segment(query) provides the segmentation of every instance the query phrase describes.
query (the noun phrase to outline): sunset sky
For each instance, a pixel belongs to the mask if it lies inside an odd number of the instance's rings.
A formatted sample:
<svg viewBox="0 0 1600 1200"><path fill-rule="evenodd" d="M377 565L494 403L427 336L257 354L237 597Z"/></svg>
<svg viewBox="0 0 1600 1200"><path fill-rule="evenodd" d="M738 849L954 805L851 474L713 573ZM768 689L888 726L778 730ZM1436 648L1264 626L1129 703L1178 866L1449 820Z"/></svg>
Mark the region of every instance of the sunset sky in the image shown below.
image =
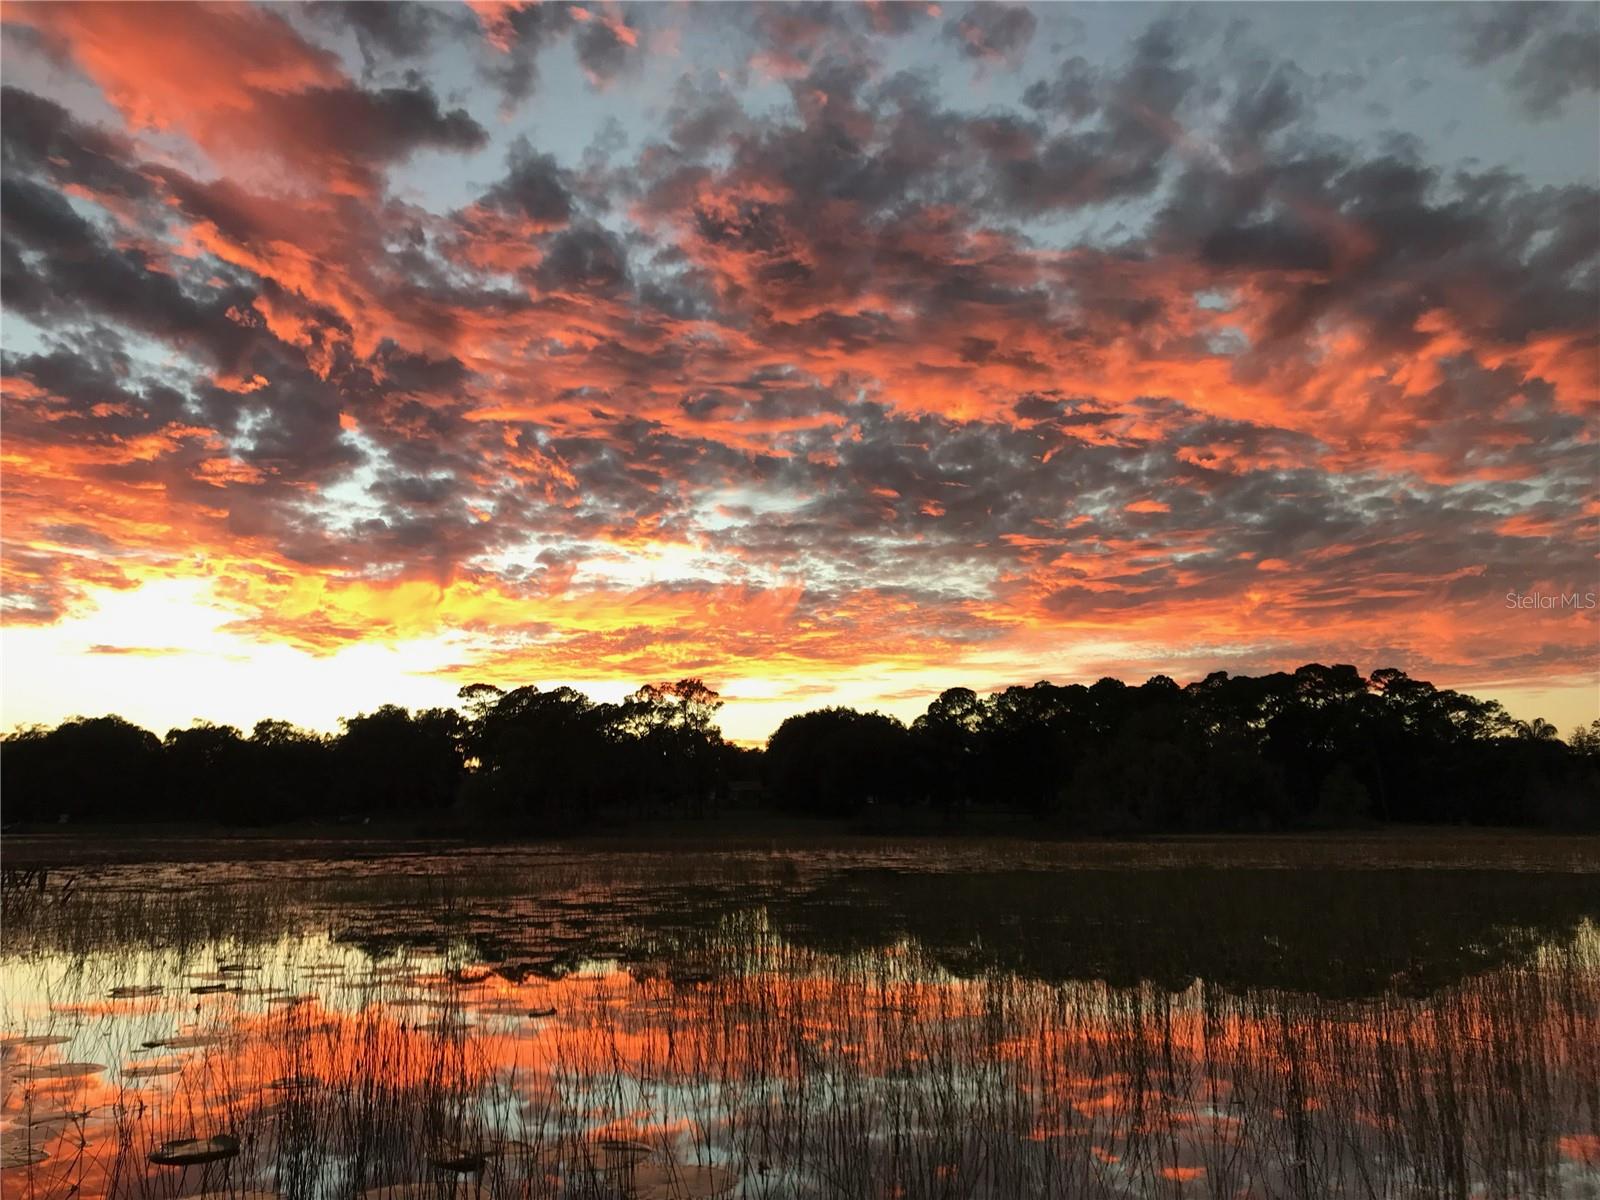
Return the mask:
<svg viewBox="0 0 1600 1200"><path fill-rule="evenodd" d="M1291 669L1307 660L1397 667L1570 727L1600 715L1600 584L1600 6L1574 5L529 5L484 0L469 6L4 4L3 193L3 725L118 712L152 729L276 716L319 729L379 703L450 704L464 682L571 684L610 700L645 682L699 675L725 695L729 736L759 739L788 714L836 702L912 715L943 687ZM1507 596L1579 597L1579 607L1512 607Z"/></svg>

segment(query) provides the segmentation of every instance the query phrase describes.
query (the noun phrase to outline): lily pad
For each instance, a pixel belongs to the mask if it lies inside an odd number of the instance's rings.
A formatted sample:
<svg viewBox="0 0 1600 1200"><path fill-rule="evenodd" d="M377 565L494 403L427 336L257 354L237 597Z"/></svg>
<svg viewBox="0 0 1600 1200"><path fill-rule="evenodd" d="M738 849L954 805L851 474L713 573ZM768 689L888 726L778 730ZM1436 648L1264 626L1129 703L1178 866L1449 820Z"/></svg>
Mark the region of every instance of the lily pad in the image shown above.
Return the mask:
<svg viewBox="0 0 1600 1200"><path fill-rule="evenodd" d="M320 1082L315 1076L307 1075L295 1075L275 1079L266 1084L267 1089L279 1091L303 1091L312 1089L318 1086Z"/></svg>
<svg viewBox="0 0 1600 1200"><path fill-rule="evenodd" d="M470 1023L459 1021L438 1021L418 1024L412 1027L414 1032L432 1034L451 1035L464 1034L472 1027Z"/></svg>
<svg viewBox="0 0 1600 1200"><path fill-rule="evenodd" d="M27 1124L31 1127L45 1125L75 1123L90 1119L93 1109L69 1109L54 1107L52 1108L35 1108L27 1110Z"/></svg>
<svg viewBox="0 0 1600 1200"><path fill-rule="evenodd" d="M655 1154L655 1148L644 1142L615 1138L600 1138L588 1143L585 1148L591 1159L598 1159L598 1166L607 1172L630 1171Z"/></svg>
<svg viewBox="0 0 1600 1200"><path fill-rule="evenodd" d="M35 1063L25 1064L17 1070L21 1077L32 1080L66 1079L84 1077L101 1073L106 1069L103 1064L84 1062L64 1062L60 1063Z"/></svg>
<svg viewBox="0 0 1600 1200"><path fill-rule="evenodd" d="M126 1078L145 1078L174 1075L181 1072L182 1064L174 1062L158 1060L126 1064L122 1069L122 1075Z"/></svg>
<svg viewBox="0 0 1600 1200"><path fill-rule="evenodd" d="M634 1171L631 1182L633 1200L703 1200L728 1194L738 1186L741 1176L737 1170L720 1166L696 1166L668 1163L646 1165Z"/></svg>
<svg viewBox="0 0 1600 1200"><path fill-rule="evenodd" d="M430 1165L440 1170L463 1174L482 1171L491 1160L507 1158L530 1162L553 1163L560 1157L556 1148L538 1148L529 1143L513 1139L494 1138L482 1141L465 1140L439 1143L429 1157Z"/></svg>
<svg viewBox="0 0 1600 1200"><path fill-rule="evenodd" d="M239 1140L232 1135L220 1134L206 1139L184 1139L166 1143L149 1155L149 1162L158 1165L181 1166L202 1165L233 1158L239 1153Z"/></svg>
<svg viewBox="0 0 1600 1200"><path fill-rule="evenodd" d="M71 1040L68 1036L41 1034L39 1035L17 1035L0 1038L0 1047L25 1047L34 1048L45 1047L63 1044Z"/></svg>
<svg viewBox="0 0 1600 1200"><path fill-rule="evenodd" d="M428 1158L429 1165L440 1170L458 1173L473 1173L483 1170L487 1163L489 1155L484 1148L473 1146L438 1147Z"/></svg>
<svg viewBox="0 0 1600 1200"><path fill-rule="evenodd" d="M26 1141L20 1140L15 1142L7 1141L0 1141L0 1169L8 1170L32 1166L47 1160L50 1156L46 1151Z"/></svg>
<svg viewBox="0 0 1600 1200"><path fill-rule="evenodd" d="M443 1142L435 1146L428 1159L430 1166L440 1170L458 1173L473 1173L483 1170L490 1159L499 1157L506 1152L506 1144L501 1142L464 1140L453 1142Z"/></svg>
<svg viewBox="0 0 1600 1200"><path fill-rule="evenodd" d="M470 1011L477 1014L499 1016L525 1016L528 1010L527 1003L510 996L497 996L471 1000L469 1007Z"/></svg>
<svg viewBox="0 0 1600 1200"><path fill-rule="evenodd" d="M132 999L153 997L161 995L164 989L162 985L127 985L112 988L108 996L113 999Z"/></svg>
<svg viewBox="0 0 1600 1200"><path fill-rule="evenodd" d="M219 1034L190 1034L176 1036L169 1038L146 1041L142 1044L145 1049L184 1049L208 1047L219 1044L225 1039Z"/></svg>

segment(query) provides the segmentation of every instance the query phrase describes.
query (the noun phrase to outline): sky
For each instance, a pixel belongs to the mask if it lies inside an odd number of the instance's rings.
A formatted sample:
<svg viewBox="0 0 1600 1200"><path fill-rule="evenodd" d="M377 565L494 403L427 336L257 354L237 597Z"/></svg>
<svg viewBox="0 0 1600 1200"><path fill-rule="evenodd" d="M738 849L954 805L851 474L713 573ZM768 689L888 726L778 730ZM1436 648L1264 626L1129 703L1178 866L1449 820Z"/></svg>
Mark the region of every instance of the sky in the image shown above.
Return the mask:
<svg viewBox="0 0 1600 1200"><path fill-rule="evenodd" d="M531 4L2 4L0 390L0 717L5 727L115 711L152 729L277 717L320 730L380 704L449 705L463 683L571 685L612 700L644 683L699 676L722 693L727 734L759 740L789 714L836 703L912 716L943 688L1260 672L1319 662L1397 668L1572 727L1600 716L1600 6L1586 5Z"/></svg>

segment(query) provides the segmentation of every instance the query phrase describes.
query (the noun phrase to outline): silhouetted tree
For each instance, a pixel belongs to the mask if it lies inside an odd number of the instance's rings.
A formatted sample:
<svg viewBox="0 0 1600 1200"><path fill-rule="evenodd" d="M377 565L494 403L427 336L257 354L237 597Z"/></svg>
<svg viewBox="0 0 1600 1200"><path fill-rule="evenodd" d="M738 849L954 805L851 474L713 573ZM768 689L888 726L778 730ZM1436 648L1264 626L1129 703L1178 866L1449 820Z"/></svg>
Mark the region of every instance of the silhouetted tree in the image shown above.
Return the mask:
<svg viewBox="0 0 1600 1200"><path fill-rule="evenodd" d="M249 746L236 727L198 721L188 728L169 730L162 744L169 809L176 815L192 820L233 822L240 816L240 797L253 783L253 765Z"/></svg>
<svg viewBox="0 0 1600 1200"><path fill-rule="evenodd" d="M690 815L705 815L724 795L726 758L724 743L714 717L723 704L718 694L696 678L671 683L642 686L621 705L611 724L612 736L630 770L629 796L645 806Z"/></svg>
<svg viewBox="0 0 1600 1200"><path fill-rule="evenodd" d="M987 770L989 713L987 704L969 688L952 688L941 693L911 725L912 740L933 802L948 815L965 808L989 790L992 778Z"/></svg>
<svg viewBox="0 0 1600 1200"><path fill-rule="evenodd" d="M262 720L246 739L234 728L199 721L160 740L114 715L18 731L0 741L0 777L6 821L185 819L237 823L282 822L322 813L397 816L458 806L487 827L566 831L613 813L705 815L726 795L730 780L764 780L766 796L793 813L899 819L911 805L945 816L982 811L1032 816L1066 829L1113 832L1334 827L1375 821L1600 826L1600 719L1561 741L1548 721L1513 721L1500 706L1384 668L1364 678L1352 666L1313 664L1254 677L1215 672L1182 688L1162 674L1134 688L1109 677L1090 685L1012 687L986 697L961 687L940 693L910 728L885 715L832 707L788 718L759 752L729 745L715 723L722 699L699 679L643 686L618 704L598 704L571 688L468 686L459 691L462 710L385 707L346 720L333 738Z"/></svg>
<svg viewBox="0 0 1600 1200"><path fill-rule="evenodd" d="M25 730L6 738L0 757L0 781L3 791L6 820L108 820L135 821L167 818L170 814L164 779L161 742L151 733L113 715L96 718L75 717L54 728Z"/></svg>
<svg viewBox="0 0 1600 1200"><path fill-rule="evenodd" d="M235 820L242 824L263 824L298 820L327 810L331 784L333 750L328 739L280 720L257 721L248 742L251 753L251 778L239 797Z"/></svg>
<svg viewBox="0 0 1600 1200"><path fill-rule="evenodd" d="M1071 778L1090 749L1089 691L1081 685L1059 687L1042 681L1029 687L1011 687L989 698L984 727L986 735L982 766L989 783L980 794L1001 796L1038 818L1059 813L1066 801L1064 783Z"/></svg>
<svg viewBox="0 0 1600 1200"><path fill-rule="evenodd" d="M475 813L494 820L518 822L549 830L571 829L587 820L602 797L616 767L606 733L610 706L597 706L580 692L564 687L546 693L531 685L504 692L479 684L461 690L472 718L467 727L465 748L474 768L467 786L468 805Z"/></svg>
<svg viewBox="0 0 1600 1200"><path fill-rule="evenodd" d="M879 713L833 706L786 719L768 740L765 759L769 789L780 805L797 812L818 815L843 816L856 814L872 802L904 803L912 796L915 783L911 735L899 721Z"/></svg>
<svg viewBox="0 0 1600 1200"><path fill-rule="evenodd" d="M1580 726L1574 729L1568 740L1568 745L1575 754L1593 760L1600 760L1600 718L1597 718L1587 726Z"/></svg>
<svg viewBox="0 0 1600 1200"><path fill-rule="evenodd" d="M341 720L342 731L332 743L335 787L331 802L335 811L346 814L393 815L446 807L454 803L463 768L465 723L460 714L448 709L431 709L412 714L400 706L384 705L373 712Z"/></svg>

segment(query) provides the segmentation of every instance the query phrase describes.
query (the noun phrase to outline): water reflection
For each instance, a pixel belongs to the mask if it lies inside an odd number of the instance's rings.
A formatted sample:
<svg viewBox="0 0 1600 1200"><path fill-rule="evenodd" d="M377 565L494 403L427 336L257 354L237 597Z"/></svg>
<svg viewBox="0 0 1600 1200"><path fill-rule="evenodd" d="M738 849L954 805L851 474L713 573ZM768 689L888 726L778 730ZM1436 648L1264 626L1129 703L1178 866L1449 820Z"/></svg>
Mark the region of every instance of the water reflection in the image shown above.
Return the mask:
<svg viewBox="0 0 1600 1200"><path fill-rule="evenodd" d="M1422 881L1387 871L1372 879L1131 872L931 875L874 870L649 872L529 871L469 881L388 865L286 890L273 872L228 882L183 912L116 872L70 898L11 908L3 975L4 1190L7 1196L571 1197L1526 1196L1600 1192L1600 945L1586 879L1508 874ZM1290 926L1317 904L1322 922Z"/></svg>

